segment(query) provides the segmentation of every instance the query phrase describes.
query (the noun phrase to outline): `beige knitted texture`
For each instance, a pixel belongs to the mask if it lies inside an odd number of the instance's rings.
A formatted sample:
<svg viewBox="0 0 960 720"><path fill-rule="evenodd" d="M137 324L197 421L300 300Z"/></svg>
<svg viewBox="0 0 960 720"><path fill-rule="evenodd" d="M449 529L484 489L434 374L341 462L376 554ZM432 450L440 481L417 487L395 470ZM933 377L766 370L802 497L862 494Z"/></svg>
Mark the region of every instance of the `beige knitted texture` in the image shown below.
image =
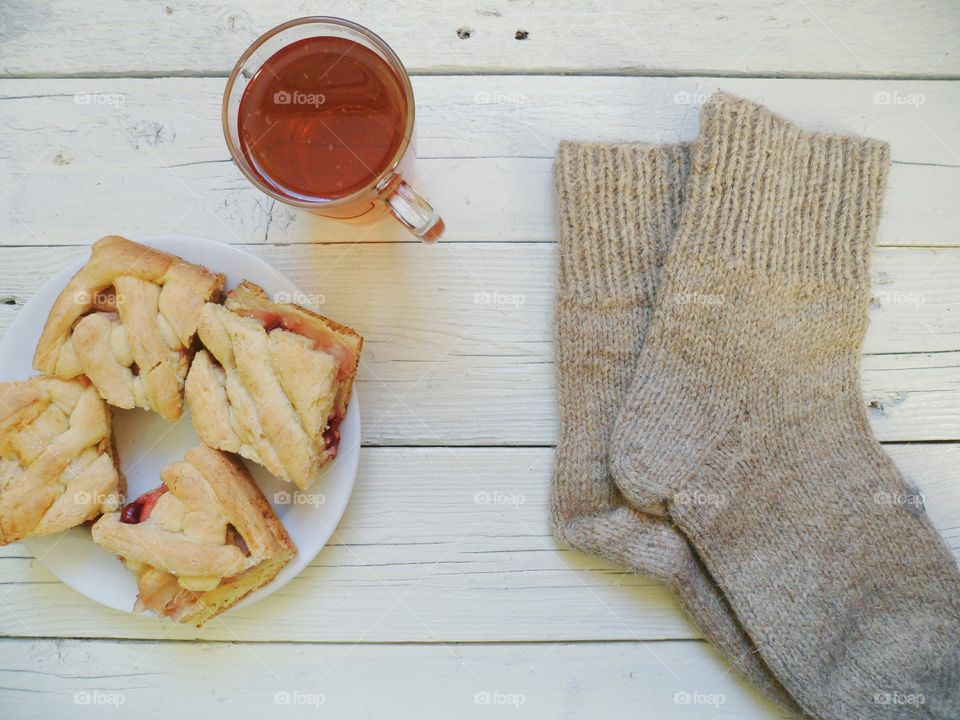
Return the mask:
<svg viewBox="0 0 960 720"><path fill-rule="evenodd" d="M827 720L960 718L960 577L953 557L927 519L919 500L870 433L859 388L859 353L867 321L869 258L890 159L883 143L802 132L758 105L720 94L704 107L689 191L673 249L664 266L654 316L612 438L609 461L619 487L634 504L662 503L694 546L768 666L794 698L811 714Z"/></svg>
<svg viewBox="0 0 960 720"><path fill-rule="evenodd" d="M679 216L688 165L689 148L681 146L597 145L562 143L556 157L556 187L560 219L559 268L555 322L561 430L551 497L552 524L557 538L571 546L666 582L677 594L683 606L702 631L757 687L790 711L796 707L764 666L686 540L669 522L629 507L616 488L606 467L609 431L632 374L650 317L658 271Z"/></svg>
<svg viewBox="0 0 960 720"><path fill-rule="evenodd" d="M689 197L673 247L681 254L692 253L711 263L723 259L738 261L739 266L780 275L785 282L800 280L831 284L869 283L869 253L882 202L882 191L889 164L889 146L879 141L804 131L759 105L719 93L703 109L690 178Z"/></svg>

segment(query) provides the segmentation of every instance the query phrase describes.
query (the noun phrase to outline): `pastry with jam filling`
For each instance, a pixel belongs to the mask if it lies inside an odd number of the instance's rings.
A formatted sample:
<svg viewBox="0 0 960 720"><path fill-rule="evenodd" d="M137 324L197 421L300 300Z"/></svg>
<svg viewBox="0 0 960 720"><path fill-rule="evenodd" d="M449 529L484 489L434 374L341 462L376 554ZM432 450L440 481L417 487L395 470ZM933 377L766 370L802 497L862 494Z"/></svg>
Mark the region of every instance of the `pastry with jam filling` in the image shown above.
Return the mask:
<svg viewBox="0 0 960 720"><path fill-rule="evenodd" d="M240 461L211 447L199 446L187 451L184 460L172 463L161 471L162 484L113 513L103 515L92 528L93 541L114 554L136 575L139 589L135 612L148 610L178 622L200 626L257 589L269 583L296 554L297 549L272 508Z"/></svg>
<svg viewBox="0 0 960 720"><path fill-rule="evenodd" d="M339 427L346 413L362 347L362 339L355 331L297 305L272 302L260 287L245 281L228 294L225 304L206 303L199 316L198 337L205 348L196 354L187 377L185 389L195 429L204 444L237 454L266 467L273 475L307 490L323 466L336 457L340 438Z"/></svg>

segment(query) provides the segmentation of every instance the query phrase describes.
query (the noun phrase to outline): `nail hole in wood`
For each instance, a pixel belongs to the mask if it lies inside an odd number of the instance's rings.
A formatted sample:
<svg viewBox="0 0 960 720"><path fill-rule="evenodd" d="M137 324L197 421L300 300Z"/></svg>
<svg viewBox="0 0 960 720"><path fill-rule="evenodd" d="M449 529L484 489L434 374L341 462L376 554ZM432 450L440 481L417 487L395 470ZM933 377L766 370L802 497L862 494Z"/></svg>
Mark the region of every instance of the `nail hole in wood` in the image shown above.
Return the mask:
<svg viewBox="0 0 960 720"><path fill-rule="evenodd" d="M518 29L515 34L515 40L526 40L529 36L529 32L525 30Z"/></svg>
<svg viewBox="0 0 960 720"><path fill-rule="evenodd" d="M460 28L456 30L458 38L462 40L469 39L471 36L473 31L468 28Z"/></svg>

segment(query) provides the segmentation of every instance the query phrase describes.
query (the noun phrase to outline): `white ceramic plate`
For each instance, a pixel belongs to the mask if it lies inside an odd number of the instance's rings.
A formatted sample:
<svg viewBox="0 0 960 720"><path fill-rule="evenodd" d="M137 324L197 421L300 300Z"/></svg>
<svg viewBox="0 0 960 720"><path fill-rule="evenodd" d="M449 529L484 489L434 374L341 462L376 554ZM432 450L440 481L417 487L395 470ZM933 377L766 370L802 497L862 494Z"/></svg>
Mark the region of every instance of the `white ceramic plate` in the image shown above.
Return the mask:
<svg viewBox="0 0 960 720"><path fill-rule="evenodd" d="M315 557L334 531L348 503L356 477L360 443L360 409L355 391L341 426L341 438L337 459L325 467L308 492L299 492L294 485L276 479L262 467L244 461L298 547L298 553L273 582L248 596L235 607L242 607L268 596L291 580ZM79 527L62 534L25 540L26 545L40 562L62 582L99 603L118 610L132 612L137 594L136 581L115 556L93 544L88 527ZM158 414L141 410L113 409L113 426L122 469L127 479L127 499L133 499L160 484L159 471L171 462L182 458L186 450L200 443L190 421L188 408L178 423L167 423ZM261 286L268 294L289 293L292 298L301 294L294 283L260 259L232 246L204 239L182 236L167 236L137 240L225 274L227 290L245 278ZM0 343L0 381L15 380L34 375L31 358L54 300L75 272L86 262L86 256L47 281L18 314Z"/></svg>

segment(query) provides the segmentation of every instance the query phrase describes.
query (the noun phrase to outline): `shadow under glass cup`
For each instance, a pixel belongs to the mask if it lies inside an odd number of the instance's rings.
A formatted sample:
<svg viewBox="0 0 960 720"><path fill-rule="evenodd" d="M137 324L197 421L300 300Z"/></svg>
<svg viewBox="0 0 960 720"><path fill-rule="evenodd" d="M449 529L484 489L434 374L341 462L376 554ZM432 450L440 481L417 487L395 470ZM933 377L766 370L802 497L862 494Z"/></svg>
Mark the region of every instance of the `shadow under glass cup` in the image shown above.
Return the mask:
<svg viewBox="0 0 960 720"><path fill-rule="evenodd" d="M373 32L350 21L331 17L306 17L283 23L262 35L244 52L229 76L222 103L222 122L228 148L237 166L256 187L274 199L326 217L363 222L373 221L389 210L413 235L427 241L437 240L444 232L444 223L433 207L403 179L415 160L411 145L416 104L408 74L393 50Z"/></svg>

